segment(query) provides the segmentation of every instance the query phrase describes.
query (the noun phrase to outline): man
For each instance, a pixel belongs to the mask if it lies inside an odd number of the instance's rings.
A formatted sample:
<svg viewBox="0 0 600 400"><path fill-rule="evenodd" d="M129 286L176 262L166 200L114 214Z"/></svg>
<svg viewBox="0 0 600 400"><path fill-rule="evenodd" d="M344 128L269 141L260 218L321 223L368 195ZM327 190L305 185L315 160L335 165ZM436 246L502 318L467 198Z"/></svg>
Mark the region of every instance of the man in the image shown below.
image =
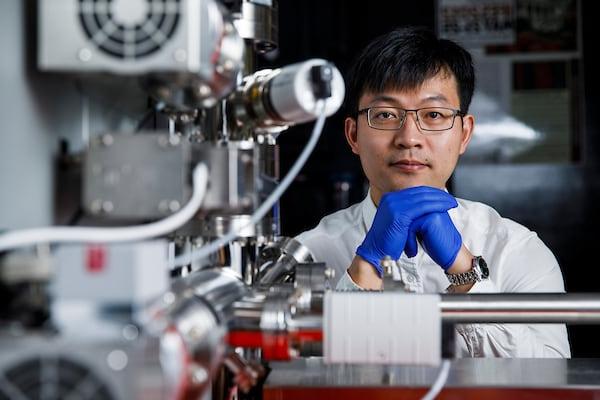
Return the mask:
<svg viewBox="0 0 600 400"><path fill-rule="evenodd" d="M336 288L344 290L380 289L382 280L381 259L388 255L397 262L400 277L411 291L430 293L449 292L468 293L517 292L564 292L563 279L556 259L535 233L512 221L501 217L495 210L484 204L455 198L444 189L460 157L466 150L474 130L474 118L468 111L474 88L474 74L471 57L467 51L451 41L437 39L431 31L421 28L403 28L380 37L366 47L351 70L348 82L345 134L352 151L358 155L369 182L369 193L361 203L323 218L317 227L298 236L298 240L310 249L315 259L335 268L339 281ZM565 325L476 324L457 326L459 356L540 357L571 357Z"/></svg>

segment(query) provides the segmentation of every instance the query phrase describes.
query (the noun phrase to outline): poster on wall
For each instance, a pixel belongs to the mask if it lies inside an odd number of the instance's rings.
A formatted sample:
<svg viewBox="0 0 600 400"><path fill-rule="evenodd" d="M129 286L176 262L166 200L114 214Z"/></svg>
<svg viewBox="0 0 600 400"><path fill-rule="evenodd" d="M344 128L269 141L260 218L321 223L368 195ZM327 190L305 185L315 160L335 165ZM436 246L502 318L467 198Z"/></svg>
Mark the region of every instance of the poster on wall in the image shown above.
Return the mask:
<svg viewBox="0 0 600 400"><path fill-rule="evenodd" d="M515 0L437 0L437 27L439 36L448 39L461 43L464 47L479 47L487 45L512 45L515 41Z"/></svg>
<svg viewBox="0 0 600 400"><path fill-rule="evenodd" d="M577 29L578 25L578 17L577 0L516 0L516 9L515 38L514 43L507 43L503 44L497 43L486 47L486 53L491 54L514 53L572 52L578 51Z"/></svg>
<svg viewBox="0 0 600 400"><path fill-rule="evenodd" d="M457 41L471 51L476 71L476 88L469 112L476 116L475 132L468 151L462 158L463 162L480 163L569 163L579 161L581 156L581 124L583 101L581 97L581 53L579 49L579 0L526 0L496 1L438 0L438 13L437 26L441 37Z"/></svg>

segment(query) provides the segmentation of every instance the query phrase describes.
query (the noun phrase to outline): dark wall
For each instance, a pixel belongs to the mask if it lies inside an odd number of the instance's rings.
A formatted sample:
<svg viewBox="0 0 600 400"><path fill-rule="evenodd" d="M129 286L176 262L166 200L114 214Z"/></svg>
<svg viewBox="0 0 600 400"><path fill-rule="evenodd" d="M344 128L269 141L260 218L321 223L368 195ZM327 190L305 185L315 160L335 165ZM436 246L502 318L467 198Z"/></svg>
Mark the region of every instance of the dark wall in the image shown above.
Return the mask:
<svg viewBox="0 0 600 400"><path fill-rule="evenodd" d="M597 90L600 86L597 73L600 61L594 55L596 45L594 31L596 2L582 1L583 75L580 88L584 93L582 150L581 161L570 164L502 165L483 165L459 166L451 183L454 193L460 197L484 202L494 207L504 216L515 220L536 231L557 257L562 268L568 292L597 292L600 273L595 259L600 219L598 203L600 199L600 101ZM434 28L434 1L409 2L373 1L358 3L335 0L325 2L310 0L306 1L284 1L280 3L280 54L274 61L278 66L314 57L322 57L334 62L344 74L362 46L377 36L401 25L424 25ZM338 114L328 120L318 146L300 175L281 200L283 235L292 236L312 227L325 215L349 203L361 201L366 183L357 159L348 148L343 135L343 116ZM574 357L600 357L600 347L595 345L594 337L600 336L600 327L584 326L570 326L569 331ZM281 169L284 174L300 152L310 133L311 126L293 127L281 136ZM340 184L346 182L349 192L340 192Z"/></svg>
<svg viewBox="0 0 600 400"><path fill-rule="evenodd" d="M280 1L280 53L276 61L280 66L314 57L324 58L332 62L345 74L358 52L372 39L396 27L409 24L434 27L434 1L411 2L410 7L403 7L406 3L377 0L360 3L355 3L339 0L323 1L307 0L303 1ZM357 157L352 154L344 138L342 111L327 120L323 133L316 149L294 184L284 195L281 202L283 234L292 236L315 226L324 215L361 200L364 196L366 183ZM282 135L279 141L281 154L281 172L287 171L308 139L312 125L294 127ZM340 191L341 186L349 187L347 191Z"/></svg>

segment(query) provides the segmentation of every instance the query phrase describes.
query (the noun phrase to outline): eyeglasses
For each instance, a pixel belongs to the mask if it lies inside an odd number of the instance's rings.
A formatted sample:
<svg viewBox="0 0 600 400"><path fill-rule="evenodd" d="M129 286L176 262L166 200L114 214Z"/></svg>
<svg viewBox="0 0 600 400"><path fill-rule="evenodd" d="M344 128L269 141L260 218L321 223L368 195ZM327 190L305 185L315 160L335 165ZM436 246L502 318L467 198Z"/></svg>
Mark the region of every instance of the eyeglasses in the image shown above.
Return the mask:
<svg viewBox="0 0 600 400"><path fill-rule="evenodd" d="M441 107L432 107L416 109L405 109L393 107L370 107L359 110L357 114L367 113L367 120L370 127L381 130L395 130L401 128L406 120L408 112L415 112L417 125L423 131L445 131L453 128L454 122L456 116L464 117L466 114L459 110Z"/></svg>

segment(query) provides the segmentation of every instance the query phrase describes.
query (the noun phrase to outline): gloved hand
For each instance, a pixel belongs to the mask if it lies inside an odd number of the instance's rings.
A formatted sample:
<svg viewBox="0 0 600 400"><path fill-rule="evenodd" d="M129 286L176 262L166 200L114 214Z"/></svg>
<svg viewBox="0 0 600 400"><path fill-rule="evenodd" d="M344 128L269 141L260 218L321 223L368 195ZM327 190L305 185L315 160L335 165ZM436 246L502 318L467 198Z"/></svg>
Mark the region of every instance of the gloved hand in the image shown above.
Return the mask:
<svg viewBox="0 0 600 400"><path fill-rule="evenodd" d="M417 238L421 240L422 246L432 259L446 271L452 266L461 247L462 243L462 239L460 234L454 225L447 212L437 212L422 216L413 221L410 227L405 249L405 254L409 257L413 257L418 253Z"/></svg>
<svg viewBox="0 0 600 400"><path fill-rule="evenodd" d="M445 213L448 209L457 207L457 203L454 197L442 190L430 187L420 186L384 194L381 199L372 225L361 245L357 248L356 253L373 266L381 277L382 273L380 262L387 254L395 261L399 258L405 247L411 224L420 217L433 213Z"/></svg>

